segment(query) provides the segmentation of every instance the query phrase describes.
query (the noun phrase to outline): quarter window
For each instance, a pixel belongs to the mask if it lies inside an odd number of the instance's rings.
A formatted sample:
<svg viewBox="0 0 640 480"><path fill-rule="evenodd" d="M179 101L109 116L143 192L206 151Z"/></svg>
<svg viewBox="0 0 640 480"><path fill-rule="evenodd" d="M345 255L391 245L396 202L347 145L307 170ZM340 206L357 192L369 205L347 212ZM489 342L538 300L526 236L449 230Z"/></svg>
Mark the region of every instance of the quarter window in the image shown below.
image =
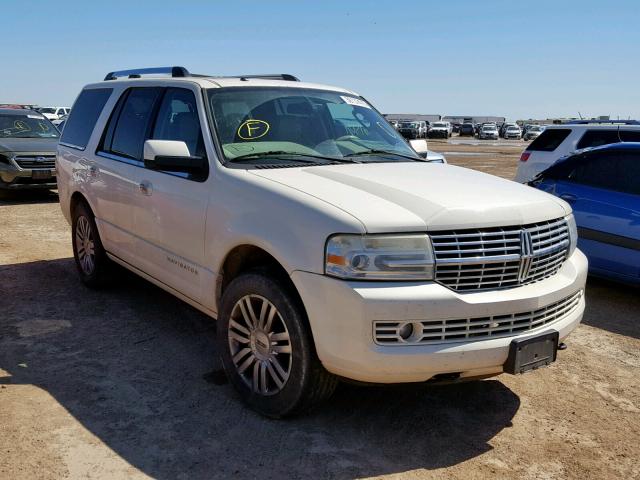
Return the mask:
<svg viewBox="0 0 640 480"><path fill-rule="evenodd" d="M61 139L61 143L67 146L84 150L86 147L97 120L112 92L112 89L89 89L81 92L73 107L73 110L65 124Z"/></svg>

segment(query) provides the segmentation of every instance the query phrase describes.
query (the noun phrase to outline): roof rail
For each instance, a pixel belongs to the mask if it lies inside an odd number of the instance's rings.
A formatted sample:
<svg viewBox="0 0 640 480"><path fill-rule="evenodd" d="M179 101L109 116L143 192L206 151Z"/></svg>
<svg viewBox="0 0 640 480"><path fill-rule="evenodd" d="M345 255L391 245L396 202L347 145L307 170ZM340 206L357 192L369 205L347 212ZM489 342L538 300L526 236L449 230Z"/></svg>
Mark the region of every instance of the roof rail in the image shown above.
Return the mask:
<svg viewBox="0 0 640 480"><path fill-rule="evenodd" d="M191 75L186 68L177 66L171 67L157 67L137 69L124 70L111 72L106 75L104 79L106 81L113 80L124 77L133 78L139 78L143 75L160 74L166 74L172 77L187 77Z"/></svg>
<svg viewBox="0 0 640 480"><path fill-rule="evenodd" d="M297 81L301 81L296 76L289 74L256 74L252 75L243 75L233 76L229 78L240 78L240 80L245 81L249 79L261 79L274 80Z"/></svg>
<svg viewBox="0 0 640 480"><path fill-rule="evenodd" d="M638 120L571 120L563 123L563 125L588 125L592 124L595 125L599 124L612 125L639 125L640 123Z"/></svg>
<svg viewBox="0 0 640 480"><path fill-rule="evenodd" d="M290 74L261 74L245 75L223 76L214 76L190 73L186 68L178 66L170 67L156 67L125 70L109 72L104 79L105 81L114 80L118 78L141 78L142 75L164 74L173 77L187 77L232 78L238 78L242 81L246 81L250 79L266 79L273 80L300 81L298 78Z"/></svg>

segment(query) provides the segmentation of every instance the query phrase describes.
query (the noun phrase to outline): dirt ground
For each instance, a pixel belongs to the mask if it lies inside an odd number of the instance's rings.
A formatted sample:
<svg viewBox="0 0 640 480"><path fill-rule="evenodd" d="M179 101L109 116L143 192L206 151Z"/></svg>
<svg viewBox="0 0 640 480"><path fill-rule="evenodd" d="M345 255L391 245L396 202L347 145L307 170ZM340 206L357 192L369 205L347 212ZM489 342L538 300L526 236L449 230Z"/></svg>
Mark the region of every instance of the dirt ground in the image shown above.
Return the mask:
<svg viewBox="0 0 640 480"><path fill-rule="evenodd" d="M284 421L267 420L242 407L230 386L211 373L219 369L213 344L214 326L207 317L141 279L124 272L118 286L100 293L83 288L77 279L71 257L70 233L53 193L0 196L0 479L119 478L199 479L204 478L432 478L619 479L640 478L640 291L600 280L589 280L585 319L553 366L522 376L502 376L483 381L445 386L360 387L341 384L334 398L308 416ZM447 153L448 161L512 178L522 146L516 142L473 145L471 139L460 144L455 137L448 142L429 141L431 149Z"/></svg>

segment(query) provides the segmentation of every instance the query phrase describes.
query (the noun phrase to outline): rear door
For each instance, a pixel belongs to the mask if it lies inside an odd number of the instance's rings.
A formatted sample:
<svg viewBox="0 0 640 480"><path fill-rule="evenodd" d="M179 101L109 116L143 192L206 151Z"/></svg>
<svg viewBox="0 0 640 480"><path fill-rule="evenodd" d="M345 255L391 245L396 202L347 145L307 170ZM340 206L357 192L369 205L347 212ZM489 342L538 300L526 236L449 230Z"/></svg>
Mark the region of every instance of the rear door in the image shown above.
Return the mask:
<svg viewBox="0 0 640 480"><path fill-rule="evenodd" d="M133 207L137 199L142 166L142 146L150 124L154 107L163 89L155 87L137 87L128 89L123 92L110 117L98 147L96 171L100 182L93 187L97 199L100 215L98 219L106 248L110 253L135 266L140 267L137 249L137 230Z"/></svg>
<svg viewBox="0 0 640 480"><path fill-rule="evenodd" d="M640 280L640 153L611 150L607 152L591 152L563 178L557 180L555 193L572 205L579 230L579 246L589 257L590 267L594 272L609 275L616 275L633 280Z"/></svg>
<svg viewBox="0 0 640 480"><path fill-rule="evenodd" d="M212 273L204 267L204 247L206 215L210 186L205 175L196 176L178 172L160 171L140 168L139 188L132 204L141 266L145 272L199 303L206 303L206 297L213 295L206 289L214 284ZM163 88L146 138L164 140L179 140L185 142L192 156L206 157L196 93L191 88Z"/></svg>

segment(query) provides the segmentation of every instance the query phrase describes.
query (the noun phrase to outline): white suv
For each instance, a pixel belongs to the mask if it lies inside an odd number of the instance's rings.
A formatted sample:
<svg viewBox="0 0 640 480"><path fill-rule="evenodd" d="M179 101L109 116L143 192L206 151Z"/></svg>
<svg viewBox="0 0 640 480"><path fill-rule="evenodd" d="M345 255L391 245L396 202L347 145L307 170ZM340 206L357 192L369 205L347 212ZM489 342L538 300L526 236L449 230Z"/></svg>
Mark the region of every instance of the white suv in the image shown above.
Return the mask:
<svg viewBox="0 0 640 480"><path fill-rule="evenodd" d="M73 249L80 278L89 287L101 286L119 274L113 263L126 267L216 319L219 353L229 379L247 404L264 414L279 417L300 412L331 394L339 378L381 383L418 382L481 378L506 372L518 374L554 361L559 343L579 324L583 313L587 260L576 247L576 230L570 207L562 200L532 188L467 169L424 161L366 100L350 90L301 82L289 75L224 78L191 75L182 67L114 72L103 82L86 86L77 98L59 144L57 160L60 208L72 226Z"/></svg>
<svg viewBox="0 0 640 480"><path fill-rule="evenodd" d="M64 116L69 114L71 109L67 107L40 107L36 110L48 119L52 121L57 120Z"/></svg>
<svg viewBox="0 0 640 480"><path fill-rule="evenodd" d="M601 124L585 123L583 124L570 124L545 126L545 128L525 150L521 155L515 179L516 182L525 183L531 181L536 175L545 170L558 160L563 157L581 149L626 141L631 142L640 142L640 125L611 124Z"/></svg>

